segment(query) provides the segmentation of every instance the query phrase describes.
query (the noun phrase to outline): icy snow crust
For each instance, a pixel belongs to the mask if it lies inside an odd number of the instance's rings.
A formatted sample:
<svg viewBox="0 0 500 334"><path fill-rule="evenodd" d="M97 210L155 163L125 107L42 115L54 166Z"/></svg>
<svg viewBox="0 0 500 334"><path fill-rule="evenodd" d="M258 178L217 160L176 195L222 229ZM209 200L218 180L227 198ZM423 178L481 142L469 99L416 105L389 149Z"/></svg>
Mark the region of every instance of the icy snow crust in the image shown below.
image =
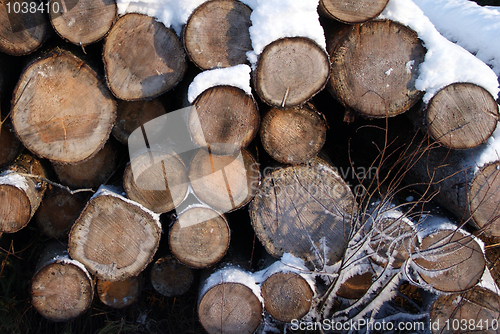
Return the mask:
<svg viewBox="0 0 500 334"><path fill-rule="evenodd" d="M0 174L0 183L3 185L10 185L15 187L24 191L28 190L29 186L25 177L11 171L5 171L1 173Z"/></svg>

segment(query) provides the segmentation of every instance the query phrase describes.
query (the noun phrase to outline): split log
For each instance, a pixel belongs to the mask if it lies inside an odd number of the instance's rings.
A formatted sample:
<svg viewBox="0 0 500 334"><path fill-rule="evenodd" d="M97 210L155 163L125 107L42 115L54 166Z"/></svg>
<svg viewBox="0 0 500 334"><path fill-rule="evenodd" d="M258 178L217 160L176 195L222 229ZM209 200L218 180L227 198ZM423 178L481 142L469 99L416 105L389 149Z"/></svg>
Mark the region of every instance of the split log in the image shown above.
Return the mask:
<svg viewBox="0 0 500 334"><path fill-rule="evenodd" d="M182 264L173 256L168 256L158 259L152 266L150 273L151 282L154 289L163 296L170 297L180 296L188 291L192 285L194 280L194 270Z"/></svg>
<svg viewBox="0 0 500 334"><path fill-rule="evenodd" d="M262 303L260 299L260 290L255 280L251 274L236 267L228 267L216 271L205 280L201 285L199 296L198 311L199 318L202 325L209 334L228 334L232 333L237 334L250 334L254 332L261 321L262 313Z"/></svg>
<svg viewBox="0 0 500 334"><path fill-rule="evenodd" d="M375 18L380 15L387 5L388 0L360 0L362 1L348 0L341 1L335 0L320 0L319 3L318 12L323 16L343 22L352 24L365 22Z"/></svg>
<svg viewBox="0 0 500 334"><path fill-rule="evenodd" d="M329 90L342 104L367 117L382 117L393 116L403 113L421 98L422 93L415 88L419 65L423 62L426 51L416 33L409 28L393 21L385 20L381 21L372 21L359 25L355 25L344 30L341 38L335 33L326 36L330 58L332 63L329 84Z"/></svg>
<svg viewBox="0 0 500 334"><path fill-rule="evenodd" d="M100 279L112 281L118 281L133 276L137 276L151 262L159 244L161 229L159 216L136 203L123 197L113 190L101 187L99 191L92 197L71 229L69 236L69 253L72 258L84 264L88 270Z"/></svg>
<svg viewBox="0 0 500 334"><path fill-rule="evenodd" d="M235 0L213 0L202 3L190 16L183 31L183 38L184 44L187 54L193 63L202 69L211 69L217 67L227 67L247 63L246 52L252 50L252 46L250 36L248 29L252 24L250 18L251 10L247 5Z"/></svg>
<svg viewBox="0 0 500 334"><path fill-rule="evenodd" d="M271 157L279 162L287 164L299 164L304 163L317 155L325 143L327 126L324 116L318 112L312 104L307 104L299 107L282 110L275 108L270 109L264 116L262 122L260 130L260 136L262 144L265 150Z"/></svg>
<svg viewBox="0 0 500 334"><path fill-rule="evenodd" d="M49 189L45 193L43 200L34 217L42 233L49 237L59 239L66 238L71 227L81 212L86 202L80 194L70 194L67 190L49 186Z"/></svg>
<svg viewBox="0 0 500 334"><path fill-rule="evenodd" d="M50 21L55 31L64 39L74 44L84 46L96 42L101 39L107 34L115 20L117 13L117 8L115 0L88 0L84 1L72 0L68 1L64 0L51 0L48 4L52 10L49 13Z"/></svg>
<svg viewBox="0 0 500 334"><path fill-rule="evenodd" d="M187 171L185 166L178 156L154 151L141 154L132 159L131 163L126 167L123 178L123 186L128 198L137 202L156 213L164 213L172 210L179 206L187 195L189 182Z"/></svg>
<svg viewBox="0 0 500 334"><path fill-rule="evenodd" d="M352 219L356 209L355 199L350 189L334 169L321 159L315 157L305 165L301 165L279 168L265 176L261 186L250 206L250 215L252 224L256 234L270 255L280 257L285 253L290 253L294 256L302 259L320 267L325 264L333 264L342 258L350 235ZM322 258L325 253L327 258Z"/></svg>
<svg viewBox="0 0 500 334"><path fill-rule="evenodd" d="M45 14L50 7L46 3L35 0L10 0L4 1L0 4L0 51L4 52L10 55L16 56L20 56L28 54L39 48L43 43L47 37L49 29L49 24ZM29 12L29 8L33 8L34 5L38 9L34 12ZM24 13L26 7L28 11Z"/></svg>
<svg viewBox="0 0 500 334"><path fill-rule="evenodd" d="M110 89L117 98L130 101L156 97L171 89L183 78L186 68L186 57L184 49L178 37L172 29L167 29L163 24L152 17L135 13L124 15L114 24L105 40L103 51L103 59L105 66L107 83ZM130 34L131 30L135 33Z"/></svg>
<svg viewBox="0 0 500 334"><path fill-rule="evenodd" d="M128 143L128 139L131 133L142 125L149 121L166 114L166 111L159 99L154 99L149 101L132 101L134 102L119 100L117 104L117 115L116 122L113 128L112 133L116 139L126 146Z"/></svg>
<svg viewBox="0 0 500 334"><path fill-rule="evenodd" d="M82 264L69 258L65 248L62 244L56 243L48 246L40 259L36 272L32 280L30 293L32 298L32 304L41 315L50 320L58 322L63 321L68 321L77 317L89 309L93 298L93 284L91 276Z"/></svg>
<svg viewBox="0 0 500 334"><path fill-rule="evenodd" d="M282 108L291 108L299 105L307 101L324 88L328 80L329 76L330 63L328 55L323 48L310 39L305 37L292 37L279 39L267 45L259 56L254 78L254 86L257 93L264 102L272 106Z"/></svg>
<svg viewBox="0 0 500 334"><path fill-rule="evenodd" d="M10 124L4 121L0 126L0 168L8 165L13 162L18 155L21 148L21 145L19 141L12 132Z"/></svg>
<svg viewBox="0 0 500 334"><path fill-rule="evenodd" d="M249 203L256 194L260 180L260 173L257 163L250 153L246 150L242 150L238 153L232 155L220 156L209 153L201 148L194 157L190 165L189 172L189 177L192 188L197 198L206 204L215 209L225 212L229 212L240 208Z"/></svg>
<svg viewBox="0 0 500 334"><path fill-rule="evenodd" d="M231 86L216 86L206 90L196 98L190 113L188 123L190 132L193 140L199 147L206 147L211 153L221 155L233 154L248 146L257 134L260 122L260 117L257 104L252 96L245 93L242 89Z"/></svg>
<svg viewBox="0 0 500 334"><path fill-rule="evenodd" d="M115 281L97 280L96 288L100 301L107 306L114 308L123 308L136 302L140 295L142 287L140 276L136 276L132 277L129 277L123 280Z"/></svg>
<svg viewBox="0 0 500 334"><path fill-rule="evenodd" d="M430 311L430 321L432 333L447 333L470 332L493 333L498 333L498 325L500 318L500 299L499 295L491 291L481 287L475 287L467 292L443 295L436 299L432 305Z"/></svg>
<svg viewBox="0 0 500 334"><path fill-rule="evenodd" d="M29 155L22 155L16 160L14 164L0 174L0 232L9 233L14 233L25 227L33 216L38 208L41 202L46 189L46 183L38 178L45 177L45 173L40 161Z"/></svg>
<svg viewBox="0 0 500 334"><path fill-rule="evenodd" d="M485 142L491 135L496 128L499 117L498 105L492 95L482 87L471 83L454 83L443 88L434 95L426 107L425 114L425 122L427 130L433 139L445 146L452 149L465 149L475 147Z"/></svg>
<svg viewBox="0 0 500 334"><path fill-rule="evenodd" d="M72 188L96 188L105 183L115 170L116 162L116 155L114 146L109 142L104 145L104 147L93 156L85 161L80 163L70 164L62 164L52 163L53 167L61 183Z"/></svg>
<svg viewBox="0 0 500 334"><path fill-rule="evenodd" d="M173 224L169 236L169 243L171 251L180 262L189 267L194 268L204 268L212 266L221 260L228 250L230 239L230 231L228 223L224 215L212 209L202 206L190 206L180 214Z"/></svg>
<svg viewBox="0 0 500 334"><path fill-rule="evenodd" d="M61 51L55 51L33 62L26 68L14 90L12 112L11 116L14 129L24 146L40 157L61 163L74 163L81 162L93 156L101 149L108 138L116 116L116 105L106 86L98 78L96 72L78 57Z"/></svg>

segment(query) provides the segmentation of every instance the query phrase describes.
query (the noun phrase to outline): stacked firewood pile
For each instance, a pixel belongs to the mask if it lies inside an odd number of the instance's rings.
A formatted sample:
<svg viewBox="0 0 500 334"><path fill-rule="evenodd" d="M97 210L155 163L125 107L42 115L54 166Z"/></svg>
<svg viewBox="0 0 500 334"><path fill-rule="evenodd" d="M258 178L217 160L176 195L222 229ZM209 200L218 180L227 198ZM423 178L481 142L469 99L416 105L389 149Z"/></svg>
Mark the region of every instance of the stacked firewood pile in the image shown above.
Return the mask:
<svg viewBox="0 0 500 334"><path fill-rule="evenodd" d="M105 332L115 316L118 333L127 325L132 332L186 332L245 333L299 330L348 331L359 326L366 331L394 330L404 323L407 330L437 332L462 329L464 321L496 332L500 315L499 224L500 149L494 141L499 116L497 78L487 65L445 39L418 15L404 16L412 1L357 1L209 0L174 6L175 1L135 7L122 2L85 0L47 2L10 0L0 4L1 98L0 168L0 240L2 259L0 281L5 299L0 305L0 312L21 314L17 323L4 325L6 332L22 331L45 318L44 332L69 328L86 332ZM479 76L435 75L435 70L450 65L439 58L440 47L450 52L458 67L468 64ZM180 31L163 19L189 6L193 6ZM185 313L184 319L173 311L177 299ZM12 279L25 289L20 293L11 289ZM153 17L162 5L170 15Z"/></svg>

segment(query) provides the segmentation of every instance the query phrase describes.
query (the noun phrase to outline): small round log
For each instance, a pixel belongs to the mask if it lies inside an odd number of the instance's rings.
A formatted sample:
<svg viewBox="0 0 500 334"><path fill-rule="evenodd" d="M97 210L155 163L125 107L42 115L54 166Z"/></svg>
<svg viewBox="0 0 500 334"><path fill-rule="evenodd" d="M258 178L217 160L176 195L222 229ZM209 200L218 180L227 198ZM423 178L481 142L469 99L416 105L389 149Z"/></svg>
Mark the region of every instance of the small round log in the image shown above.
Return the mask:
<svg viewBox="0 0 500 334"><path fill-rule="evenodd" d="M193 141L200 147L208 149L211 153L221 155L233 154L248 146L257 134L260 122L260 117L257 105L255 101L251 95L247 95L242 89L230 86L216 86L206 90L196 98L193 103L194 107L190 111L188 125Z"/></svg>
<svg viewBox="0 0 500 334"><path fill-rule="evenodd" d="M272 106L282 108L289 108L297 106L307 101L324 88L328 80L329 74L330 64L328 55L325 50L309 38L301 37L279 39L267 45L259 56L255 73L254 82L255 88L260 98L266 103Z"/></svg>
<svg viewBox="0 0 500 334"><path fill-rule="evenodd" d="M228 67L247 63L246 52L253 50L248 28L252 25L250 18L251 10L247 5L235 0L213 0L202 3L190 16L183 31L183 39L185 48L188 56L197 66L204 70L219 67Z"/></svg>
<svg viewBox="0 0 500 334"><path fill-rule="evenodd" d="M375 18L382 12L387 5L388 0L346 0L342 1L334 0L320 0L319 3L318 12L323 16L343 22L352 24L365 22Z"/></svg>
<svg viewBox="0 0 500 334"><path fill-rule="evenodd" d="M117 281L97 280L96 289L101 302L106 305L113 308L123 308L136 302L140 295L142 286L140 276L133 276L135 277L130 277L123 280Z"/></svg>
<svg viewBox="0 0 500 334"><path fill-rule="evenodd" d="M263 147L271 157L279 162L289 164L299 164L304 163L317 155L325 143L327 126L323 115L318 112L312 104L307 104L299 107L282 110L275 108L270 109L263 117L260 132L260 136Z"/></svg>
<svg viewBox="0 0 500 334"><path fill-rule="evenodd" d="M103 58L105 66L107 83L111 91L117 98L128 101L152 98L160 95L174 87L183 77L186 70L186 57L183 46L173 30L167 28L153 17L132 13L123 16L114 24L105 40L103 51Z"/></svg>
<svg viewBox="0 0 500 334"><path fill-rule="evenodd" d="M341 284L337 292L337 296L348 299L356 300L362 298L372 285L374 277L374 273L370 271L361 274L357 274L351 277Z"/></svg>
<svg viewBox="0 0 500 334"><path fill-rule="evenodd" d="M182 264L173 256L166 256L168 257L163 257L157 260L153 265L150 272L150 277L153 288L163 296L170 297L180 296L188 291L192 285L194 280L194 270Z"/></svg>
<svg viewBox="0 0 500 334"><path fill-rule="evenodd" d="M177 259L188 267L195 268L204 268L209 267L220 261L227 251L229 246L230 238L230 231L228 223L225 216L209 208L200 206L195 206L189 208L182 212L172 226L169 236L170 249Z"/></svg>

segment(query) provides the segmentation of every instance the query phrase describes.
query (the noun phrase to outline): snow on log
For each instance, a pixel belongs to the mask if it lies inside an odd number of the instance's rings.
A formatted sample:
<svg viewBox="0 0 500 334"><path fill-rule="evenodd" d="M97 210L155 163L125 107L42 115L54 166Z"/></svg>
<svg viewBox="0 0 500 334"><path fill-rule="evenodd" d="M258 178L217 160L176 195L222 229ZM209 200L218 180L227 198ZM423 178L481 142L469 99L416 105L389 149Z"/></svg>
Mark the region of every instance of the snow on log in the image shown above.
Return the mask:
<svg viewBox="0 0 500 334"><path fill-rule="evenodd" d="M127 14L118 19L111 29L105 40L103 48L103 59L105 66L107 84L114 95L120 99L131 101L152 98L160 95L173 88L183 77L186 70L186 57L184 49L178 37L173 30L165 27L162 23L157 21L152 17L140 14ZM130 34L131 30L135 33Z"/></svg>
<svg viewBox="0 0 500 334"><path fill-rule="evenodd" d="M33 216L38 208L41 202L46 189L46 183L36 177L45 177L45 172L39 160L29 155L23 154L7 169L0 174L0 232L9 233L14 233L25 227Z"/></svg>
<svg viewBox="0 0 500 334"><path fill-rule="evenodd" d="M13 134L11 125L4 120L0 125L0 168L8 165L13 162L18 155L21 148L21 144L14 134Z"/></svg>
<svg viewBox="0 0 500 334"><path fill-rule="evenodd" d="M94 155L102 148L109 136L116 116L116 104L110 92L94 71L81 59L64 51L56 50L31 63L24 71L13 93L13 104L11 112L12 123L15 131L24 146L41 158L46 158L54 162L65 163L77 163L88 159Z"/></svg>
<svg viewBox="0 0 500 334"><path fill-rule="evenodd" d="M361 23L375 18L383 11L389 0L346 0L342 1L334 0L320 0L318 10L321 15L333 19L346 23Z"/></svg>
<svg viewBox="0 0 500 334"><path fill-rule="evenodd" d="M118 194L116 190L105 187L101 187L97 193L91 198L70 231L69 238L69 253L72 258L84 264L88 270L100 279L112 281L118 281L133 276L137 276L151 261L159 245L161 226L158 215L143 207L139 204Z"/></svg>
<svg viewBox="0 0 500 334"><path fill-rule="evenodd" d="M89 309L93 298L93 282L91 276L82 264L77 261L70 259L65 248L62 244L55 242L46 247L40 259L31 283L30 291L31 297L31 302L35 309L44 317L52 321L59 322L72 320L82 314Z"/></svg>
<svg viewBox="0 0 500 334"><path fill-rule="evenodd" d="M74 44L84 46L95 42L103 38L108 32L115 21L117 11L116 2L112 0L92 0L80 1L74 0L70 1L60 0L51 0L48 4L50 21L55 31L64 39Z"/></svg>
<svg viewBox="0 0 500 334"><path fill-rule="evenodd" d="M174 297L179 296L187 292L194 282L194 270L182 264L173 256L167 256L160 258L155 262L151 268L150 275L151 284L156 291L162 295L168 297Z"/></svg>
<svg viewBox="0 0 500 334"><path fill-rule="evenodd" d="M326 137L327 125L324 116L315 109L314 105L308 103L298 107L281 110L276 108L272 108L266 112L262 120L260 131L260 138L265 151L274 159L279 162L289 164L299 164L304 163L317 155L325 143Z"/></svg>
<svg viewBox="0 0 500 334"><path fill-rule="evenodd" d="M110 281L98 279L96 286L97 295L98 295L101 302L106 305L113 308L123 308L132 304L139 298L142 288L142 277L140 276L129 277L123 280L117 281Z"/></svg>

